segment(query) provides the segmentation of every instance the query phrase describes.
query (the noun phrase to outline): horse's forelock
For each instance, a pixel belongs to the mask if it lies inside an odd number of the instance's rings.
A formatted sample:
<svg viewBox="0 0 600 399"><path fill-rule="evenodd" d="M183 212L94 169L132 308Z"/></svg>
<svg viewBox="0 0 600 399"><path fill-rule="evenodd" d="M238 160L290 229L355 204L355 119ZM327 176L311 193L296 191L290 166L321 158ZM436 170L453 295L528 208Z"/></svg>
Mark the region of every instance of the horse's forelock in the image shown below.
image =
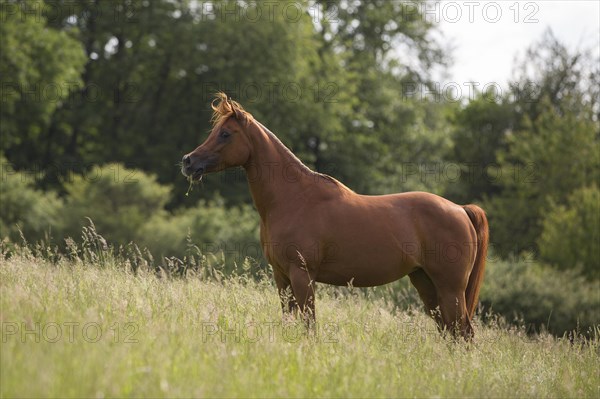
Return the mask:
<svg viewBox="0 0 600 399"><path fill-rule="evenodd" d="M226 120L227 118L236 113L236 110L241 112L247 116L251 115L237 102L228 97L225 93L221 92L217 92L211 104L211 108L213 109L213 114L211 120L213 127L220 124Z"/></svg>

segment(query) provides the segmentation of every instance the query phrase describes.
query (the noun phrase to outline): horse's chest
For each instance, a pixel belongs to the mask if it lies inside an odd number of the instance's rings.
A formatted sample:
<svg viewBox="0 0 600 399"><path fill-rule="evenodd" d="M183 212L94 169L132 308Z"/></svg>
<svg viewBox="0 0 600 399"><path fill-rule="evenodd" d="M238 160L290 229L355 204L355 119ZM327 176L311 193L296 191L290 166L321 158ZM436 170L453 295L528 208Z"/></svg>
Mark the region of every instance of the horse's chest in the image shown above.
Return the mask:
<svg viewBox="0 0 600 399"><path fill-rule="evenodd" d="M270 228L266 225L262 225L260 235L263 252L267 260L273 265L285 265L296 264L306 266L313 266L319 263L321 256L320 246L321 241L317 235L307 233L303 235L300 231L277 228Z"/></svg>

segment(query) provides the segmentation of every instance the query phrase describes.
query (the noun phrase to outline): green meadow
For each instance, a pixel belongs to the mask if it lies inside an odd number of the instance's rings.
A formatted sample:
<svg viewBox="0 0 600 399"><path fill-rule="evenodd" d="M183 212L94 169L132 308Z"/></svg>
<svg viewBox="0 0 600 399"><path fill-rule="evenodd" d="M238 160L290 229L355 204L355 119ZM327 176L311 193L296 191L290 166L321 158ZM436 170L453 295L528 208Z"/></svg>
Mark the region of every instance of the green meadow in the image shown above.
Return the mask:
<svg viewBox="0 0 600 399"><path fill-rule="evenodd" d="M510 327L501 320L483 322L476 320L476 340L470 344L439 335L433 323L419 308L402 310L372 291L318 285L317 325L309 332L296 320L282 320L279 300L270 278L251 279L239 276L210 278L194 273L175 278L140 267L134 274L127 260L99 259L95 263L78 258L47 260L25 251L20 255L0 260L2 343L0 396L7 397L433 397L598 397L600 391L598 330L589 338L560 338L547 334L527 335L521 327Z"/></svg>

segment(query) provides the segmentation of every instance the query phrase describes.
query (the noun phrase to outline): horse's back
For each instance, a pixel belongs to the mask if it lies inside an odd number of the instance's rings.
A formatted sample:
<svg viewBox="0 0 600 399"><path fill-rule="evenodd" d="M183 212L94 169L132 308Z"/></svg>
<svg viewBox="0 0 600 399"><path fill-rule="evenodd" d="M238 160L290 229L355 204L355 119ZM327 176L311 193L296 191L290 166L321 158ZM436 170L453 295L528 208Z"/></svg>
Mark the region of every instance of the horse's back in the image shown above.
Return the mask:
<svg viewBox="0 0 600 399"><path fill-rule="evenodd" d="M386 215L398 224L402 224L407 223L413 225L417 228L424 229L431 227L438 229L444 230L444 228L452 229L458 223L459 225L464 224L469 221L468 216L461 205L456 204L444 198L437 195L425 192L408 192L404 193L391 194L376 196L369 196L359 195L358 205L366 209L375 208L380 208L386 210Z"/></svg>

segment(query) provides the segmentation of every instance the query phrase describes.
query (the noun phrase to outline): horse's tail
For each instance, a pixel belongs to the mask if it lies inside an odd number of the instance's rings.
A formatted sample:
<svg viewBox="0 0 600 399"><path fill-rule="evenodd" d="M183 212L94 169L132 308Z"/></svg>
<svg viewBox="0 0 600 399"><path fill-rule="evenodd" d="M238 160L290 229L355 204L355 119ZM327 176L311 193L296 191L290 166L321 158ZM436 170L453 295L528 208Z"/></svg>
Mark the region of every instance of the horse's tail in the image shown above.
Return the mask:
<svg viewBox="0 0 600 399"><path fill-rule="evenodd" d="M477 251L473 268L469 277L468 283L465 294L467 310L470 318L472 320L478 301L480 288L483 280L489 239L489 228L487 218L483 209L475 205L472 204L463 206L468 216L476 231L477 237Z"/></svg>

